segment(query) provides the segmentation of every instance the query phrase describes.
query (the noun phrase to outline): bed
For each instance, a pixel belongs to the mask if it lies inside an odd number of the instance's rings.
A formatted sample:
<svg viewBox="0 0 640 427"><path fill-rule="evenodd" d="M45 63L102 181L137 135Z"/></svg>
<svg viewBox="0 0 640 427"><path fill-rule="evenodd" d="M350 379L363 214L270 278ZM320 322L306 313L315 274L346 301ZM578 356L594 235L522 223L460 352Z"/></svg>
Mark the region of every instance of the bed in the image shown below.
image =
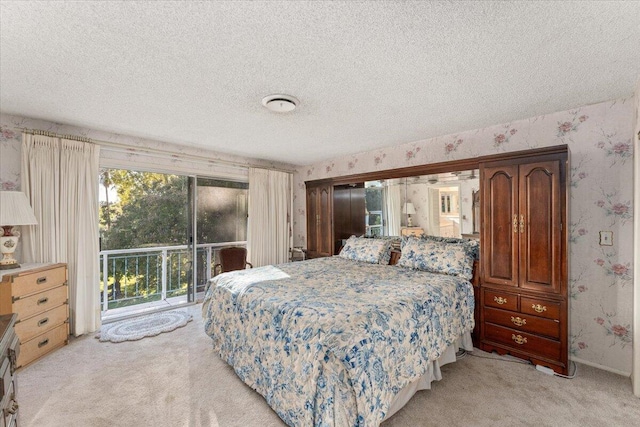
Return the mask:
<svg viewBox="0 0 640 427"><path fill-rule="evenodd" d="M417 390L428 388L432 380L441 379L439 366L455 360L455 352L459 346L472 350L470 333L474 326L474 301L469 268L462 275L424 271L424 264L437 264L450 273L458 268L460 264L444 258L457 256L450 251L435 254L414 249L423 239L410 238L411 243L405 246L397 266L390 266L386 242L382 253L359 249L349 252L349 242L339 256L224 273L211 280L203 302L205 329L220 357L232 366L240 379L261 394L288 426L376 426L402 407Z"/></svg>

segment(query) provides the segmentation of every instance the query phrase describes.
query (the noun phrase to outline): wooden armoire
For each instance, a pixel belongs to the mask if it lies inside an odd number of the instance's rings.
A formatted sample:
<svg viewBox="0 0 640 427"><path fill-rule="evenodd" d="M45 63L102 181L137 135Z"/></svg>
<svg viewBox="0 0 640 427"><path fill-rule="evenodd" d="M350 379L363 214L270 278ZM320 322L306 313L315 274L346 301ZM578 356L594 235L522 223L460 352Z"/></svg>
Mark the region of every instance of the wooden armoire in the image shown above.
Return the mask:
<svg viewBox="0 0 640 427"><path fill-rule="evenodd" d="M323 182L318 183L307 182L307 257L312 258L330 256L339 253L342 244L342 240L347 239L352 235L359 236L365 234L365 193L364 182L360 183L341 185Z"/></svg>
<svg viewBox="0 0 640 427"><path fill-rule="evenodd" d="M526 156L480 164L481 186L481 302L480 306L481 336L481 349L512 354L566 375L568 371L568 345L567 186L567 166L568 155L566 148L556 153Z"/></svg>

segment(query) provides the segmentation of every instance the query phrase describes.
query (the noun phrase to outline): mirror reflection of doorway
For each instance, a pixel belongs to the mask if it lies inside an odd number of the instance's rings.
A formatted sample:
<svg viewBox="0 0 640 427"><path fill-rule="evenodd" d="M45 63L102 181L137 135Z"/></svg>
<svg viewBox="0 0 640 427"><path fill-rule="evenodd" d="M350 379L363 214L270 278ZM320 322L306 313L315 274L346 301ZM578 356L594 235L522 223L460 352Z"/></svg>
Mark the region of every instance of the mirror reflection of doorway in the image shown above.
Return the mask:
<svg viewBox="0 0 640 427"><path fill-rule="evenodd" d="M367 201L366 217L367 235L372 236L384 235L389 236L429 234L446 237L478 237L479 229L479 173L478 169L465 171L365 182Z"/></svg>

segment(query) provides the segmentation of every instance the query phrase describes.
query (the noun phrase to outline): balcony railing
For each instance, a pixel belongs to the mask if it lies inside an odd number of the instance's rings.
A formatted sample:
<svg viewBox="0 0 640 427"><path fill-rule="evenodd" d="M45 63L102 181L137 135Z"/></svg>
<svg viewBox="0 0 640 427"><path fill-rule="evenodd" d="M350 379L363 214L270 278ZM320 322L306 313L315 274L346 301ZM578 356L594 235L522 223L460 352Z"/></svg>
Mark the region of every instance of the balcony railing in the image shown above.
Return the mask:
<svg viewBox="0 0 640 427"><path fill-rule="evenodd" d="M140 248L116 250L105 250L100 252L101 280L100 279L102 312L111 309L163 300L168 298L188 294L188 285L192 280L195 271L196 293L204 291L207 281L212 277L213 266L218 258L217 253L220 248L228 246L246 246L246 241L206 244L196 245L196 266L194 270L191 252L188 245Z"/></svg>

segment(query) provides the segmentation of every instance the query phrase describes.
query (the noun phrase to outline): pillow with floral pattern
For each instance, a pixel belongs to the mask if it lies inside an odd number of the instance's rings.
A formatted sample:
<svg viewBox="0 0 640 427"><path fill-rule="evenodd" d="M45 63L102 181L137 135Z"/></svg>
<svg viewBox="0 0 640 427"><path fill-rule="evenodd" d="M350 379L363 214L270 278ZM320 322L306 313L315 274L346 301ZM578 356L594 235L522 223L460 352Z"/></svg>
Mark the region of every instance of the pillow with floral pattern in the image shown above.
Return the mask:
<svg viewBox="0 0 640 427"><path fill-rule="evenodd" d="M411 237L405 240L402 250L401 256L397 264L399 266L437 273L442 273L455 276L460 276L470 281L473 276L473 268L474 258L464 243L457 243L443 242L413 237Z"/></svg>
<svg viewBox="0 0 640 427"><path fill-rule="evenodd" d="M456 243L463 244L473 257L475 260L479 260L479 255L480 250L479 245L479 240L475 239L470 239L450 237L437 236L422 234L420 237L421 239L441 242L452 243ZM401 248L403 247L409 238L415 236L403 236L401 243Z"/></svg>
<svg viewBox="0 0 640 427"><path fill-rule="evenodd" d="M352 260L378 264L389 264L391 253L392 241L388 239L380 239L366 238L351 236L346 242L339 255L341 257Z"/></svg>

